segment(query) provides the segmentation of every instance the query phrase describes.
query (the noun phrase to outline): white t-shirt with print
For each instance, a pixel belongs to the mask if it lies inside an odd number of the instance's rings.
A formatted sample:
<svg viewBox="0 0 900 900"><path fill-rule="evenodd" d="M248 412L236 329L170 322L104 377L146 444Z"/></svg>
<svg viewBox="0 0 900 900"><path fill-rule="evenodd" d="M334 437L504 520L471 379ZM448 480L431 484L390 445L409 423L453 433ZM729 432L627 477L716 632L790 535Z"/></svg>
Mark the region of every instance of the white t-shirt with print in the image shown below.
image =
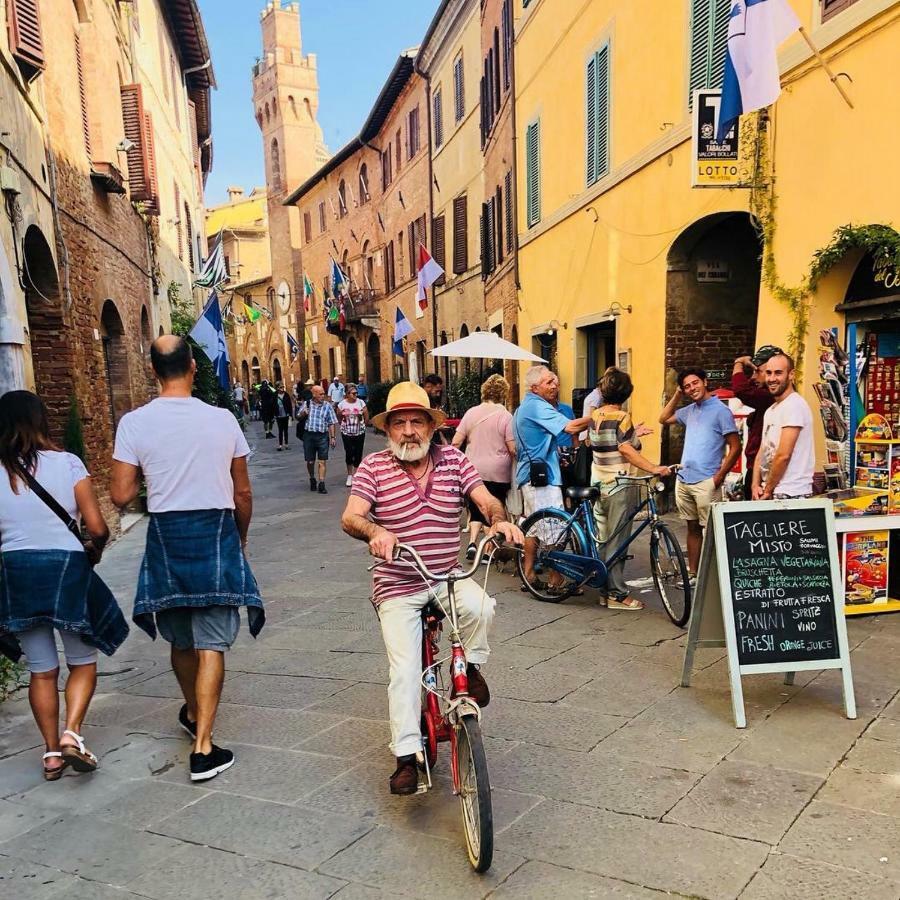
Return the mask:
<svg viewBox="0 0 900 900"><path fill-rule="evenodd" d="M125 415L118 425L113 456L115 460L141 467L147 487L149 513L234 508L233 483L230 470L233 459L249 455L250 449L234 415L227 410L211 406L196 398L159 397Z"/></svg>
<svg viewBox="0 0 900 900"><path fill-rule="evenodd" d="M775 494L796 497L812 494L813 488L813 475L815 466L814 443L812 424L813 418L809 405L802 396L793 391L788 397L772 405L765 411L760 451L762 480L764 487L771 463L780 441L782 427L799 427L800 429L794 449L783 476L774 489Z"/></svg>
<svg viewBox="0 0 900 900"><path fill-rule="evenodd" d="M83 545L66 527L62 521L20 478L16 478L18 493L13 492L6 469L0 468L0 551L48 549L83 551ZM79 515L74 493L75 484L90 476L83 462L72 453L57 451L40 451L34 477L47 492L77 521Z"/></svg>

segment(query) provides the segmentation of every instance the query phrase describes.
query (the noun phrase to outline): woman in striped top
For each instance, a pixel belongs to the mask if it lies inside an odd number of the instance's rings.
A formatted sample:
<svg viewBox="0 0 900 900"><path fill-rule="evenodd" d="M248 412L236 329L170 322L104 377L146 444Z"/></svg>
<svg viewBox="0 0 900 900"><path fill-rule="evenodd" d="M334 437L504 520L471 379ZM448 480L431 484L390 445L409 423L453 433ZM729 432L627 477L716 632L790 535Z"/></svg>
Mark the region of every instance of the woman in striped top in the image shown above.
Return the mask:
<svg viewBox="0 0 900 900"><path fill-rule="evenodd" d="M619 476L632 474L634 468L656 475L666 475L670 473L669 467L654 464L643 456L636 447L639 435L628 412L621 408L633 393L633 384L628 374L616 368L610 368L605 373L599 386L604 403L593 412L589 440L593 452L592 483L600 486L601 494L593 506L599 541L613 544L609 549L614 550L631 535L631 513L638 503L637 491L634 486L622 485L616 481ZM640 600L630 597L624 574L624 558L609 569L607 589L608 593L607 606L614 609L639 610L645 607ZM649 430L641 428L640 434L648 434Z"/></svg>

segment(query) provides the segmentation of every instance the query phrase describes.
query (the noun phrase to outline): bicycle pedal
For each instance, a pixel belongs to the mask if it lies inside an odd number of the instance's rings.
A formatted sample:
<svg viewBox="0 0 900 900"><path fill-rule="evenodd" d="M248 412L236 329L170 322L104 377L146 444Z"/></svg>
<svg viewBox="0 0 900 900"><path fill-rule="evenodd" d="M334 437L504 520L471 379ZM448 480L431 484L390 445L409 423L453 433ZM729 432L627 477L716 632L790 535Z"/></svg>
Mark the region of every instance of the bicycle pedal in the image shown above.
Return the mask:
<svg viewBox="0 0 900 900"><path fill-rule="evenodd" d="M417 787L416 794L424 794L429 791L429 787L428 783L424 780L420 779Z"/></svg>

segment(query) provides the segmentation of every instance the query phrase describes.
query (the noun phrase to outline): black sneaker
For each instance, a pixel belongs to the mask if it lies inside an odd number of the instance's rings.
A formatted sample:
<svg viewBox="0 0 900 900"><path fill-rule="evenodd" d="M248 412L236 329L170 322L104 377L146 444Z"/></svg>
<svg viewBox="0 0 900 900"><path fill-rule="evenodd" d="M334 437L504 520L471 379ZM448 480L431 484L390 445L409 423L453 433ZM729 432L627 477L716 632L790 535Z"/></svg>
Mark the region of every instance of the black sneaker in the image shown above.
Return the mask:
<svg viewBox="0 0 900 900"><path fill-rule="evenodd" d="M318 483L318 493L323 494L328 494L325 484L323 480Z"/></svg>
<svg viewBox="0 0 900 900"><path fill-rule="evenodd" d="M309 482L310 480L310 491L316 491L317 489L317 481L314 477L310 477Z"/></svg>
<svg viewBox="0 0 900 900"><path fill-rule="evenodd" d="M190 781L202 781L210 779L230 768L234 763L235 759L232 751L217 746L213 744L210 754L196 753L190 753Z"/></svg>
<svg viewBox="0 0 900 900"><path fill-rule="evenodd" d="M185 732L195 740L196 740L196 722L189 721L188 714L188 708L186 703L181 706L178 716L178 720L180 725Z"/></svg>
<svg viewBox="0 0 900 900"><path fill-rule="evenodd" d="M477 552L477 545L473 542L468 545L465 555L466 560L474 560Z"/></svg>

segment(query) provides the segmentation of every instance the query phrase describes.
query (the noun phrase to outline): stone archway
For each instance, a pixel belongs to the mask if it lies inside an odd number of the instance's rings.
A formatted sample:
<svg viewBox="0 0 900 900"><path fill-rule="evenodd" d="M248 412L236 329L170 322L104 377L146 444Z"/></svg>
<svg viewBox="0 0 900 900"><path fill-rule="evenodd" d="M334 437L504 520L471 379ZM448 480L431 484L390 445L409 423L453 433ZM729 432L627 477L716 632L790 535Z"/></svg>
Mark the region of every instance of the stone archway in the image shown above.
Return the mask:
<svg viewBox="0 0 900 900"><path fill-rule="evenodd" d="M277 356L273 356L271 363L272 371L272 383L276 384L283 381L282 365L280 360Z"/></svg>
<svg viewBox="0 0 900 900"><path fill-rule="evenodd" d="M379 383L382 379L380 340L377 334L373 333L369 337L366 346L366 373L368 384Z"/></svg>
<svg viewBox="0 0 900 900"><path fill-rule="evenodd" d="M358 342L354 337L350 336L347 340L346 345L346 371L345 376L347 383L357 383L359 378L359 355Z"/></svg>
<svg viewBox="0 0 900 900"><path fill-rule="evenodd" d="M240 378L246 393L249 394L251 383L250 368L246 359L241 361L240 369L241 373Z"/></svg>
<svg viewBox="0 0 900 900"><path fill-rule="evenodd" d="M103 304L100 319L100 329L110 408L110 420L114 433L118 422L124 414L131 410L133 405L130 384L128 355L123 323L115 303L108 299Z"/></svg>
<svg viewBox="0 0 900 900"><path fill-rule="evenodd" d="M51 434L57 440L61 441L74 391L74 358L71 345L66 338L66 326L57 272L50 246L39 228L33 225L27 229L23 245L23 253L26 309L28 328L28 355L31 365L31 372L26 374L26 381L43 400L47 408Z"/></svg>

